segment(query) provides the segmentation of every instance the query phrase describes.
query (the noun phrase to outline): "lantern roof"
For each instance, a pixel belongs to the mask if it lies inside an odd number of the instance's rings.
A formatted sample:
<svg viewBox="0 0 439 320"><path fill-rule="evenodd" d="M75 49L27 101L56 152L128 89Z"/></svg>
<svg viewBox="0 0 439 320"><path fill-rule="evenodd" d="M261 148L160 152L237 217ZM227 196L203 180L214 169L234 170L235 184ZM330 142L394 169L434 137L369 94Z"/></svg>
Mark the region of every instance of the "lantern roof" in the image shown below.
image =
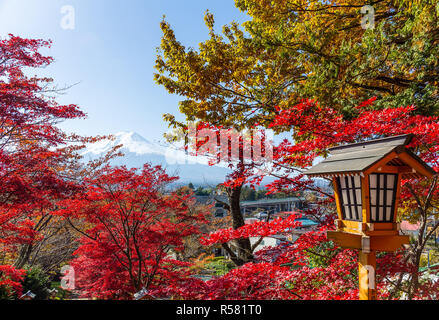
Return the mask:
<svg viewBox="0 0 439 320"><path fill-rule="evenodd" d="M324 160L318 164L310 168L305 174L311 176L329 177L345 175L359 175L367 174L373 171L380 171L384 167L402 173L403 178L417 178L425 176L430 177L436 174L434 170L410 150L406 147L413 138L412 134L402 135L343 145L335 147L329 149L329 156Z"/></svg>

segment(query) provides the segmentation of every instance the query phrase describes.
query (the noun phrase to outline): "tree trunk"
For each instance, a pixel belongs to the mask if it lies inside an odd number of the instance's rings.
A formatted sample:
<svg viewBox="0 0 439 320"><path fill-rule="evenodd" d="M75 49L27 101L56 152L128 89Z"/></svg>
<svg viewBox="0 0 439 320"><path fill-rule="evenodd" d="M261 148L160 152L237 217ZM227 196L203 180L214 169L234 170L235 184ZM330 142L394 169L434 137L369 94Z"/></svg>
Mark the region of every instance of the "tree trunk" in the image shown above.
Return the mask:
<svg viewBox="0 0 439 320"><path fill-rule="evenodd" d="M436 176L430 184L428 195L423 202L420 197L409 184L408 188L417 202L421 223L417 240L415 245L411 253L412 263L414 267L413 272L412 270L408 291L408 299L412 300L418 292L419 288L419 269L422 253L426 245L428 240L439 226L439 224L435 224L430 232L427 231L428 223L428 216L434 209L431 202L437 185L438 179Z"/></svg>
<svg viewBox="0 0 439 320"><path fill-rule="evenodd" d="M240 203L240 198L242 186L231 188L230 187L227 191L229 199L230 208L230 212L232 219L232 225L233 229L237 229L245 225L244 217L241 212ZM227 248L223 246L229 253L233 262L238 266L242 265L253 260L253 255L252 253L250 240L247 238L245 239L240 239L234 240L235 251L235 255L230 254L230 252Z"/></svg>
<svg viewBox="0 0 439 320"><path fill-rule="evenodd" d="M15 262L14 265L14 267L18 269L22 269L29 261L30 256L32 252L33 246L32 244L27 244L23 245L20 251L19 256Z"/></svg>

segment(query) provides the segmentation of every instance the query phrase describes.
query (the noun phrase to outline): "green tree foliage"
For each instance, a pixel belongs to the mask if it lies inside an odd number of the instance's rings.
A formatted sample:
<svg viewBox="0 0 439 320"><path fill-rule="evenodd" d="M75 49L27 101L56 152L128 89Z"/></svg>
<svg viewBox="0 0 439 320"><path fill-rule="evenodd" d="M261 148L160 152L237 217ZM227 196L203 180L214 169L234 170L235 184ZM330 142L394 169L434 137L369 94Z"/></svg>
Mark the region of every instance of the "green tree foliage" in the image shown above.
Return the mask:
<svg viewBox="0 0 439 320"><path fill-rule="evenodd" d="M235 21L223 27L222 34L215 33L213 15L207 12L205 16L205 21L209 31L209 39L199 44L198 50L187 48L177 41L175 34L168 22L162 20L161 27L163 35L155 66L157 72L154 76L156 82L164 87L171 93L183 96L184 100L180 102L180 110L190 121L203 120L217 126L233 127L240 129L257 124L267 124L275 111L275 106L288 97L288 86L302 77L297 71L294 58L279 59L274 52L256 44L252 39L247 37L245 33ZM174 115L166 114L165 118L172 126L183 125L176 121Z"/></svg>
<svg viewBox="0 0 439 320"><path fill-rule="evenodd" d="M288 194L283 192L273 193L268 193L268 190L264 189L259 189L255 190L252 188L248 186L244 186L241 191L241 201L254 201L266 198L271 199L280 199L290 197L298 197L302 195L298 192L293 194Z"/></svg>
<svg viewBox="0 0 439 320"><path fill-rule="evenodd" d="M199 186L199 187L195 189L194 194L198 196L208 196L212 193L212 189L208 188L204 188L201 186Z"/></svg>
<svg viewBox="0 0 439 320"><path fill-rule="evenodd" d="M241 191L241 201L253 201L257 199L257 191L252 188L248 187L249 186L244 186Z"/></svg>
<svg viewBox="0 0 439 320"><path fill-rule="evenodd" d="M265 47L276 51L279 56L290 55L296 57L298 66L305 77L293 88L291 98L308 98L317 99L320 103L342 109L349 115L351 107L373 96L377 96L378 100L376 104L377 108L397 107L403 105L416 104L422 113L429 114L439 111L438 88L438 74L439 70L438 57L439 24L438 23L438 1L338 1L288 0L284 1L236 0L236 6L253 18L245 24L246 31L250 33L253 40ZM373 8L374 27L365 29L366 13L362 7L367 4Z"/></svg>
<svg viewBox="0 0 439 320"><path fill-rule="evenodd" d="M155 80L170 92L185 97L180 103L180 111L190 120L203 120L215 125L239 128L268 124L276 112L275 106L286 108L304 98L316 99L322 104L340 109L347 118L355 116L356 111L352 107L372 97L377 96L376 108L391 108L403 105L416 104L420 113L429 114L439 112L438 56L439 26L437 1L415 1L395 0L366 2L357 0L353 1L293 0L278 1L256 0L236 0L236 6L252 18L241 27L235 22L223 27L221 34L215 33L213 15L207 12L205 18L210 38L200 43L198 49L187 48L178 41L170 25L165 20L161 24L163 35L156 62ZM365 3L374 8L373 28L364 29L361 22L367 15L361 11ZM168 114L164 118L175 126L179 124L172 115Z"/></svg>
<svg viewBox="0 0 439 320"><path fill-rule="evenodd" d="M48 299L50 293L49 291L51 284L50 279L42 269L38 267L33 267L26 271L26 275L22 283L23 293L30 291L37 296L35 296L35 300L43 300Z"/></svg>

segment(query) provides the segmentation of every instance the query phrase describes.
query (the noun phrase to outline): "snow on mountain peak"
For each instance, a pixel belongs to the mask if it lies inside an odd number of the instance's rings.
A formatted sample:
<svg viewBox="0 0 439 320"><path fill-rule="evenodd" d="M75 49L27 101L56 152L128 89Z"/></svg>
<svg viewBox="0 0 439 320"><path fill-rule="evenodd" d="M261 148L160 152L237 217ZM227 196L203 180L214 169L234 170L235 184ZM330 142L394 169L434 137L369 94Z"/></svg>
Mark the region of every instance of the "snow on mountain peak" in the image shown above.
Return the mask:
<svg viewBox="0 0 439 320"><path fill-rule="evenodd" d="M149 143L149 141L140 135L135 132L131 131L122 131L115 134L114 135L118 140L123 141L128 141L145 142Z"/></svg>
<svg viewBox="0 0 439 320"><path fill-rule="evenodd" d="M123 152L126 151L140 155L145 154L158 154L162 155L166 152L163 147L159 145L151 143L140 135L134 132L123 131L113 134L116 140L103 140L89 145L85 153L84 154L90 153L100 155L107 152L112 148L117 145L122 145L121 151Z"/></svg>
<svg viewBox="0 0 439 320"><path fill-rule="evenodd" d="M162 164L172 165L183 164L200 164L208 166L209 159L207 157L199 156L187 155L183 148L168 144L152 143L137 133L130 131L122 131L112 135L116 138L113 140L102 140L88 145L86 150L81 154L87 158L93 158L96 156L101 156L105 154L117 145L123 145L119 150L126 156L122 158L134 156L139 157L154 157L158 156L162 158Z"/></svg>
<svg viewBox="0 0 439 320"><path fill-rule="evenodd" d="M195 156L186 154L183 148L178 145L156 142L151 142L134 132L130 131L123 131L113 134L114 140L104 140L88 145L86 150L82 154L85 160L89 160L94 159L105 154L117 145L122 145L120 150L125 156L115 158L111 160L111 164L116 165L125 165L130 168L141 168L146 163L151 163L155 165L161 165L172 173L180 176L180 182L204 183L215 184L224 181L225 175L231 171L223 165L209 166L207 157Z"/></svg>

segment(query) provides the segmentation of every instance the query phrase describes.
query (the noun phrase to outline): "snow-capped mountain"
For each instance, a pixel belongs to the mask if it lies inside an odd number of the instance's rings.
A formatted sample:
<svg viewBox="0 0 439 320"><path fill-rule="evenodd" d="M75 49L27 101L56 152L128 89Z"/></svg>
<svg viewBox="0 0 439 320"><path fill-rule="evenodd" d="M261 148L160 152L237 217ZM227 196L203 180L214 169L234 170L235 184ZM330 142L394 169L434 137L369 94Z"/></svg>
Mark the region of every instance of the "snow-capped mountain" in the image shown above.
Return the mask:
<svg viewBox="0 0 439 320"><path fill-rule="evenodd" d="M125 155L122 157L118 157L112 160L112 165L125 165L130 168L141 168L146 162L156 165L162 165L170 175L178 175L180 178L179 183L187 183L191 182L195 184L214 185L223 182L225 177L230 171L229 169L221 166L208 166L208 159L201 157L195 157L186 155L184 151L172 145L156 142L151 142L135 132L120 132L113 135L116 140L103 140L93 144L90 144L82 154L85 161L94 159L105 154L117 145L123 145L120 151Z"/></svg>
<svg viewBox="0 0 439 320"><path fill-rule="evenodd" d="M134 132L120 132L113 135L116 139L114 141L108 140L103 140L96 143L90 145L85 153L100 155L107 152L112 148L117 145L123 144L123 149L131 153L134 153L139 155L152 153L155 154L164 154L165 151L164 148L157 144L152 143L138 134Z"/></svg>

